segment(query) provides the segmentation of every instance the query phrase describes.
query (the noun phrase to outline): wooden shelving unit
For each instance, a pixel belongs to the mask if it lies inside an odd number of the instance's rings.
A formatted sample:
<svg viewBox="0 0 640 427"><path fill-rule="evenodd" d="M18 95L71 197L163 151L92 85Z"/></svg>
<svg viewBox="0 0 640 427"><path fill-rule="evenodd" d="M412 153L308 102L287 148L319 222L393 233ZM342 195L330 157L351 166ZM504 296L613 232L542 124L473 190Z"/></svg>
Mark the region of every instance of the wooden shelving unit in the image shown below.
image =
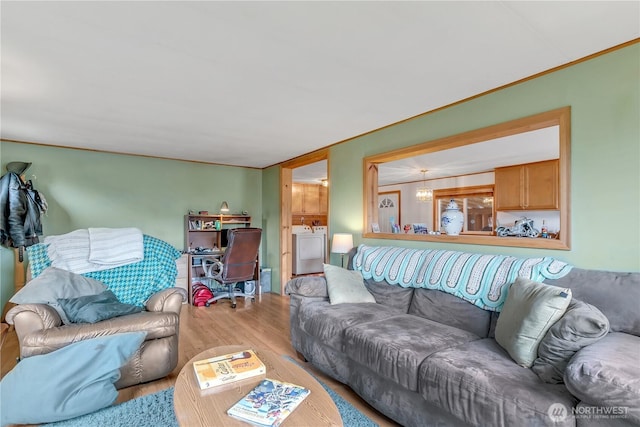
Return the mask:
<svg viewBox="0 0 640 427"><path fill-rule="evenodd" d="M236 227L249 227L251 224L251 217L246 215L224 214L218 215L185 215L185 222L184 226L185 234L185 250L191 251L198 247L212 249L216 248L220 249L222 244L222 232L227 229ZM216 227L217 220L221 226Z"/></svg>

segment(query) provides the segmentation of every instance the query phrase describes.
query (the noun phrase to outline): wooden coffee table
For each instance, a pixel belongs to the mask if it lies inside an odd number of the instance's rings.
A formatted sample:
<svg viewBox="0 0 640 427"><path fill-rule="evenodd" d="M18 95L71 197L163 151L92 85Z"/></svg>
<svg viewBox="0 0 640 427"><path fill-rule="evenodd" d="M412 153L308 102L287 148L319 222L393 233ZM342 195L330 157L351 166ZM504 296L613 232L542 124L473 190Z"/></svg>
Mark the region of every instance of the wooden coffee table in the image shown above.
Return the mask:
<svg viewBox="0 0 640 427"><path fill-rule="evenodd" d="M301 367L278 354L269 351L252 348L266 367L266 374L201 391L196 381L192 364L196 361L220 355L239 352L250 348L246 346L222 346L209 349L197 355L187 362L178 375L174 390L174 407L177 420L181 426L244 426L249 425L227 415L225 411L247 394L265 377L293 383L310 389L311 393L283 422L282 426L343 426L342 420L336 405L321 384Z"/></svg>

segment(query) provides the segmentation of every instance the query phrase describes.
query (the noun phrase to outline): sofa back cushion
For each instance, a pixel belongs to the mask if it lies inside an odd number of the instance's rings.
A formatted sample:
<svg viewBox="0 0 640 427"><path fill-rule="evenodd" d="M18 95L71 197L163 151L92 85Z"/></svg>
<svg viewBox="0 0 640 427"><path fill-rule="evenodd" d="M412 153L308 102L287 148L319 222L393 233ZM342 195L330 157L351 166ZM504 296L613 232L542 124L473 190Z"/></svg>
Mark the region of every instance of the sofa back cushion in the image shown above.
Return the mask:
<svg viewBox="0 0 640 427"><path fill-rule="evenodd" d="M596 307L608 318L611 332L626 332L640 337L640 310L638 310L638 301L640 301L640 273L626 273L602 271L573 268L571 272L562 278L553 280L545 280L545 283L556 286L571 288L573 297Z"/></svg>
<svg viewBox="0 0 640 427"><path fill-rule="evenodd" d="M395 285L389 285L386 281L378 282L372 279L365 279L365 285L369 291L374 297L377 303L394 308L404 313L408 313L414 292L414 288L406 288Z"/></svg>
<svg viewBox="0 0 640 427"><path fill-rule="evenodd" d="M488 336L491 317L491 312L482 309L456 296L440 291L421 288L415 290L408 313L471 332L483 338Z"/></svg>

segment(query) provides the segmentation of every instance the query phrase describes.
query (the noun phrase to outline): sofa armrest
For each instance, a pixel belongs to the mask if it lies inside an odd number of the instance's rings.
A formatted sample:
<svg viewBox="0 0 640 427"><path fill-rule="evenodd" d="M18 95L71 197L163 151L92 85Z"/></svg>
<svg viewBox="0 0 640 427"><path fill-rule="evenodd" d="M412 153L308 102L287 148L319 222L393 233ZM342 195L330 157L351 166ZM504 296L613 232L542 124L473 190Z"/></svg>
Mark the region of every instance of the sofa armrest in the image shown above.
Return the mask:
<svg viewBox="0 0 640 427"><path fill-rule="evenodd" d="M307 276L303 277L294 278L287 282L285 289L285 293L288 295L297 295L305 297L314 297L329 298L327 287L327 285L325 277L319 276Z"/></svg>
<svg viewBox="0 0 640 427"><path fill-rule="evenodd" d="M586 404L601 407L615 407L640 408L640 366L638 362L638 352L640 348L640 337L624 333L615 332L609 334L601 340L578 351L568 363L564 376L565 385L570 392ZM636 422L640 422L640 414L629 412L628 416Z"/></svg>
<svg viewBox="0 0 640 427"><path fill-rule="evenodd" d="M185 290L181 288L174 287L157 292L150 297L145 304L147 311L154 312L173 312L179 315L181 310L182 304L187 299L187 294Z"/></svg>
<svg viewBox="0 0 640 427"><path fill-rule="evenodd" d="M6 317L7 323L14 325L19 341L22 342L23 338L31 333L61 326L62 322L60 316L56 310L50 306L45 304L22 304L13 307L7 312Z"/></svg>

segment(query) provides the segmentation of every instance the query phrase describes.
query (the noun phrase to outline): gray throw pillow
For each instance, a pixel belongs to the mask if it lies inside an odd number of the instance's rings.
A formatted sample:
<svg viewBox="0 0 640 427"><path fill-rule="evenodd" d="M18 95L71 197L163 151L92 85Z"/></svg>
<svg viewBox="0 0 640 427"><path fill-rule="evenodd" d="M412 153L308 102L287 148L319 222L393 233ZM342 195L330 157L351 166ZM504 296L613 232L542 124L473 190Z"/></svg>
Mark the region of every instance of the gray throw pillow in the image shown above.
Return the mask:
<svg viewBox="0 0 640 427"><path fill-rule="evenodd" d="M135 313L142 311L141 307L133 305L121 303L113 292L108 290L96 295L90 295L76 298L58 299L58 302L66 314L70 322L75 323L93 323L112 318Z"/></svg>
<svg viewBox="0 0 640 427"><path fill-rule="evenodd" d="M565 370L564 381L569 392L585 404L603 407L623 407L628 409L627 414L628 420L620 420L632 425L640 425L640 413L632 409L640 408L640 366L638 359L640 344L640 337L624 333L612 332L597 342L578 351L570 361Z"/></svg>
<svg viewBox="0 0 640 427"><path fill-rule="evenodd" d="M567 288L560 288L518 277L508 290L507 296L502 310L498 318L495 333L495 338L498 344L503 347L518 364L530 368L537 356L538 347L540 342L551 327L565 312L571 300L571 290Z"/></svg>
<svg viewBox="0 0 640 427"><path fill-rule="evenodd" d="M71 323L64 312L57 299L66 298L73 298L90 295L96 295L106 290L107 286L100 281L64 270L53 267L48 267L38 276L30 281L10 299L10 302L17 304L47 304L56 310L65 324Z"/></svg>
<svg viewBox="0 0 640 427"><path fill-rule="evenodd" d="M564 315L551 327L540 343L538 350L538 357L534 362L532 369L544 382L555 384L563 383L563 378L566 366L577 351L603 338L609 332L609 322L606 316L595 307L579 300L573 299Z"/></svg>
<svg viewBox="0 0 640 427"><path fill-rule="evenodd" d="M326 264L324 264L324 270L330 302L331 304L352 303L375 303L376 301L372 294L366 288L364 284L364 280L360 272Z"/></svg>

